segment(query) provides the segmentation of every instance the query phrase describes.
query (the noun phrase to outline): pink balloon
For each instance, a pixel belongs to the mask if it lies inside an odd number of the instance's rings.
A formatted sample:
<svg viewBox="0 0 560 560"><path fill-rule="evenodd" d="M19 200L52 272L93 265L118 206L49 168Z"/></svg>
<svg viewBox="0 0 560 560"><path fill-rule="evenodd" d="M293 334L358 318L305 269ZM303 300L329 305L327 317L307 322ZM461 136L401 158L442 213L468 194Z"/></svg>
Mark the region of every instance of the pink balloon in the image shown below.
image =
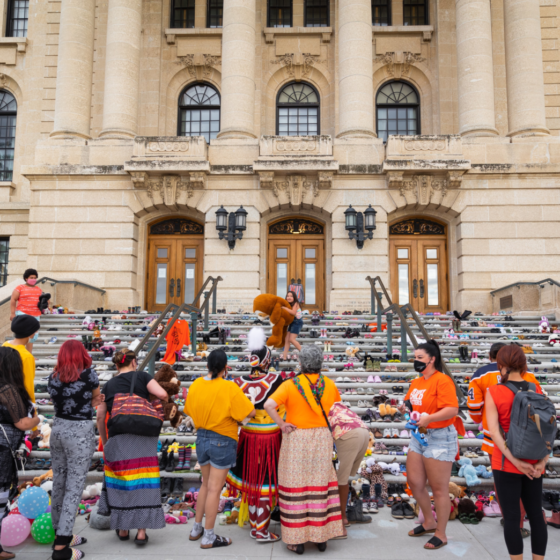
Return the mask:
<svg viewBox="0 0 560 560"><path fill-rule="evenodd" d="M31 529L31 525L27 518L26 518L18 514L16 515L10 515L4 518L2 522L0 537L0 542L3 547L11 547L16 546L24 542L30 534Z"/></svg>

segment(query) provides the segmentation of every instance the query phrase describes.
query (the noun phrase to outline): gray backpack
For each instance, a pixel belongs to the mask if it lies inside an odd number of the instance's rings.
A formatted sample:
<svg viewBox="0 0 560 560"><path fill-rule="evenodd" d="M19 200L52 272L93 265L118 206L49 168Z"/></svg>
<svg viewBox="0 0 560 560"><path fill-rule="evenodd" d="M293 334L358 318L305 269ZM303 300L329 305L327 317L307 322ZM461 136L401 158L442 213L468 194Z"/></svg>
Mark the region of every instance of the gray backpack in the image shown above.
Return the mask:
<svg viewBox="0 0 560 560"><path fill-rule="evenodd" d="M528 391L518 390L516 386L507 382L503 384L515 394L511 412L511 419L509 431L504 436L507 447L515 458L529 460L539 460L551 453L557 431L556 412L554 405L545 395L537 393L535 384L530 382Z"/></svg>

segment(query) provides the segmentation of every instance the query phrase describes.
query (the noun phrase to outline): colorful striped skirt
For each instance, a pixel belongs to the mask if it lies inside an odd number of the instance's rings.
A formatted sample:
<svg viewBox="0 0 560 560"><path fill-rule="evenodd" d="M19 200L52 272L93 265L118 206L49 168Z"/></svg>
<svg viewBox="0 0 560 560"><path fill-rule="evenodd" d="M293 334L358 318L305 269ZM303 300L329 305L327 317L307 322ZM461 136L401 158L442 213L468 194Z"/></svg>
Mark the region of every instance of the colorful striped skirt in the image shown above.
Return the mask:
<svg viewBox="0 0 560 560"><path fill-rule="evenodd" d="M164 513L161 505L160 476L157 453L158 438L124 434L110 437L104 448L105 476L99 506L99 514L111 516L111 530L143 529L157 529L165 527Z"/></svg>
<svg viewBox="0 0 560 560"><path fill-rule="evenodd" d="M333 440L329 429L325 428L299 429L283 436L279 462L279 501L283 542L287 544L302 544L306 542L322 543L343 534L341 511L336 473L332 461Z"/></svg>

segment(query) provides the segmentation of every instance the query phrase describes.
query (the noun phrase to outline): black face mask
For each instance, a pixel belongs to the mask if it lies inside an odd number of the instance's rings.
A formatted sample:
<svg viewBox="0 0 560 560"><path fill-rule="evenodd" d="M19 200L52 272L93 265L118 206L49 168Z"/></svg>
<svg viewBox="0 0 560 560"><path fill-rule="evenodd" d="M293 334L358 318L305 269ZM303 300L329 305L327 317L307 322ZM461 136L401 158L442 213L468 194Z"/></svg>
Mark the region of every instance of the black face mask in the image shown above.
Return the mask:
<svg viewBox="0 0 560 560"><path fill-rule="evenodd" d="M414 360L414 370L419 373L422 373L426 368L428 364L418 360Z"/></svg>

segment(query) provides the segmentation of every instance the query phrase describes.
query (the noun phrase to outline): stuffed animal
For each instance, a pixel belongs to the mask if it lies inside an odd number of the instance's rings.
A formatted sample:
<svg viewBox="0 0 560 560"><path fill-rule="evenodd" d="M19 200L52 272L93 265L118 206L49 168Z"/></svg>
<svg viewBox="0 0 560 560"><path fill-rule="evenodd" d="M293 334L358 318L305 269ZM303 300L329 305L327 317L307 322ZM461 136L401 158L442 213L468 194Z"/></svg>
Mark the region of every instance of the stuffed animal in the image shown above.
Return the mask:
<svg viewBox="0 0 560 560"><path fill-rule="evenodd" d="M547 317L546 316L542 316L539 325L539 330L541 333L545 333L550 332L550 325Z"/></svg>
<svg viewBox="0 0 560 560"><path fill-rule="evenodd" d="M560 347L560 335L554 333L549 335L548 342L550 346L556 347Z"/></svg>
<svg viewBox="0 0 560 560"><path fill-rule="evenodd" d="M267 341L267 346L272 346L278 348L283 348L288 327L294 321L294 315L290 314L284 307L290 308L289 303L283 298L270 294L261 294L255 298L253 305L253 312L259 312L261 316L268 316L272 327L272 334Z"/></svg>
<svg viewBox="0 0 560 560"><path fill-rule="evenodd" d="M170 365L164 364L155 375L154 378L159 384L168 394L168 402L162 402L164 413L164 419L170 421L171 425L175 428L182 422L182 416L177 406L173 401L173 397L177 395L181 389L181 385L176 372ZM150 401L156 400L156 396L150 395Z"/></svg>
<svg viewBox="0 0 560 560"><path fill-rule="evenodd" d="M92 499L101 494L102 487L102 483L100 482L92 485L88 486L83 490L82 495L82 500Z"/></svg>
<svg viewBox="0 0 560 560"><path fill-rule="evenodd" d="M40 476L33 479L33 484L36 486L41 486L44 482L48 480L52 480L53 476L53 472L52 469L51 469Z"/></svg>
<svg viewBox="0 0 560 560"><path fill-rule="evenodd" d="M475 503L471 499L467 498L462 498L458 504L458 514L460 515L464 514L469 515L475 515L480 522L484 516L484 512L477 510Z"/></svg>
<svg viewBox="0 0 560 560"><path fill-rule="evenodd" d="M456 462L460 465L460 469L458 475L460 477L465 477L467 486L474 486L482 484L479 478L478 479L476 468L472 465L472 461L468 458L463 458Z"/></svg>
<svg viewBox="0 0 560 560"><path fill-rule="evenodd" d="M449 520L453 520L457 518L459 514L458 507L459 501L462 494L464 494L463 490L453 482L449 482L449 495L451 502L451 508L450 513Z"/></svg>
<svg viewBox="0 0 560 560"><path fill-rule="evenodd" d="M235 501L231 513L226 519L226 523L229 524L233 524L238 522L240 508L241 506L241 501Z"/></svg>
<svg viewBox="0 0 560 560"><path fill-rule="evenodd" d="M50 448L50 437L52 429L50 425L46 422L40 425L41 439L38 444L38 448Z"/></svg>

